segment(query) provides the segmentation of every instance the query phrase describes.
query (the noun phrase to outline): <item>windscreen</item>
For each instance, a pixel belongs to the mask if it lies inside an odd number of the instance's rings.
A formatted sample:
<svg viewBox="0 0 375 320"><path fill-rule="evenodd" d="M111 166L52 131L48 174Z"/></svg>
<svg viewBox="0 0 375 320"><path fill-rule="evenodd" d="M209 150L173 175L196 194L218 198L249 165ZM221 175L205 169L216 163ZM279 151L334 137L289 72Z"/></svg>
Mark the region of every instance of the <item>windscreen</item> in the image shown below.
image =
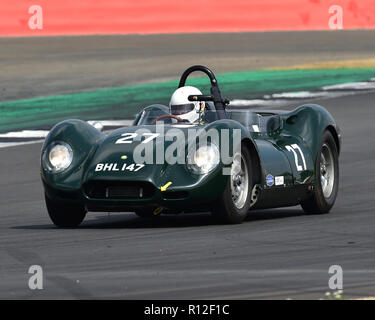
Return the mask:
<svg viewBox="0 0 375 320"><path fill-rule="evenodd" d="M167 106L161 105L152 105L150 106L145 108L138 117L135 122L134 125L150 125L155 124L156 120L161 116L169 114L169 109Z"/></svg>
<svg viewBox="0 0 375 320"><path fill-rule="evenodd" d="M272 129L273 126L270 126L270 121L279 116L271 113L259 112L255 112L251 110L234 110L227 109L225 113L229 120L230 119L239 122L251 132L267 132L270 127ZM159 117L170 114L170 110L167 106L159 105L153 105L144 109L136 121L134 125L154 125L159 118ZM197 125L204 125L216 121L220 119L218 112L213 110L205 110L201 115L201 119L193 124ZM194 104L188 104L182 105L170 106L174 115L180 115L189 112L194 108ZM164 118L160 120L163 121L166 125L170 124L175 125L186 125L186 122L180 122L173 118ZM277 123L275 123L276 127Z"/></svg>
<svg viewBox="0 0 375 320"><path fill-rule="evenodd" d="M227 109L226 112L228 119L234 120L240 123L247 128L252 132L267 132L268 130L270 120L274 120L275 117L279 117L278 115L274 115L270 113L261 113L255 112L251 110L233 110ZM219 115L217 111L210 111L206 110L201 119L203 123L211 123L220 119Z"/></svg>

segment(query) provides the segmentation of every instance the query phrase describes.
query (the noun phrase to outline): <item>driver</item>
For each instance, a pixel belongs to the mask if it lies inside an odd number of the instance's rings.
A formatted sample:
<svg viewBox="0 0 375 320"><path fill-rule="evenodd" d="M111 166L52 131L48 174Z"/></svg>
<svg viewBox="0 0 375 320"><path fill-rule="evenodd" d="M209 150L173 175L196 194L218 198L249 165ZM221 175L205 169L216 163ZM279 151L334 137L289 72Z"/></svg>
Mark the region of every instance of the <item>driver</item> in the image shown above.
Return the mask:
<svg viewBox="0 0 375 320"><path fill-rule="evenodd" d="M185 87L178 88L173 94L169 103L170 113L179 117L187 122L194 123L198 122L205 109L205 103L202 101L189 101L188 98L191 95L202 95L202 92L198 89L194 87L190 86L183 86Z"/></svg>

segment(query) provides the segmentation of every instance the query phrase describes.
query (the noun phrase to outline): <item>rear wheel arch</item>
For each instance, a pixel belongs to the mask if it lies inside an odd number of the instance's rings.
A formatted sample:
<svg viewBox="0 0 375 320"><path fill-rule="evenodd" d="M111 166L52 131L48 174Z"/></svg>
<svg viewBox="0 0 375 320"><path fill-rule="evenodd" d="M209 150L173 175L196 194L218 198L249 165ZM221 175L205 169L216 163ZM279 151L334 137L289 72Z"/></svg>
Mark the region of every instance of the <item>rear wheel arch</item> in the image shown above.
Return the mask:
<svg viewBox="0 0 375 320"><path fill-rule="evenodd" d="M339 183L339 166L338 157L339 157L337 145L334 136L328 128L323 132L315 166L315 176L316 176L313 190L309 198L300 203L304 211L309 214L319 214L328 213L334 204L338 193ZM332 183L330 192L326 195L324 190L330 182ZM330 159L326 162L327 155ZM322 184L326 182L325 186Z"/></svg>
<svg viewBox="0 0 375 320"><path fill-rule="evenodd" d="M338 153L339 155L340 153L340 140L336 129L333 125L329 125L326 129L327 130L331 133L335 141Z"/></svg>

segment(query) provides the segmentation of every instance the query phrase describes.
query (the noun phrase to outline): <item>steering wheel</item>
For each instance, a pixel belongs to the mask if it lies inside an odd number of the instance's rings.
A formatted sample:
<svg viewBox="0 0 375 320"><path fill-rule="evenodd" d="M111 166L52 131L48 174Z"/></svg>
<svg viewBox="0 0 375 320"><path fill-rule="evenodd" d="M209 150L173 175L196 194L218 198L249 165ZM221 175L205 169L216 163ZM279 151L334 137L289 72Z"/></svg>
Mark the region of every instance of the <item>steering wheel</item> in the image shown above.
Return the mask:
<svg viewBox="0 0 375 320"><path fill-rule="evenodd" d="M154 124L158 121L162 119L168 118L172 118L178 120L176 121L181 122L185 121L181 118L175 115L167 114L160 116L154 120L153 120L152 124Z"/></svg>

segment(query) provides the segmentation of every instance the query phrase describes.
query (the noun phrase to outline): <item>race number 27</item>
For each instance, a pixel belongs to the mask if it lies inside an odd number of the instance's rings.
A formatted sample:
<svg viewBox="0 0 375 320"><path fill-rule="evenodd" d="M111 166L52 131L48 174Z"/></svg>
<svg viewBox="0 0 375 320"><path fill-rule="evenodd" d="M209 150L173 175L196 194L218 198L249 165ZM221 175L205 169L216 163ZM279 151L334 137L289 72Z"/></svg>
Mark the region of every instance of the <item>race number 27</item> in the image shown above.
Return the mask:
<svg viewBox="0 0 375 320"><path fill-rule="evenodd" d="M286 145L285 148L289 151L293 153L294 157L295 164L297 169L297 171L302 171L307 169L306 164L305 158L303 153L300 147L296 144L291 144L293 145ZM297 152L299 153L302 160L302 164L299 163Z"/></svg>

